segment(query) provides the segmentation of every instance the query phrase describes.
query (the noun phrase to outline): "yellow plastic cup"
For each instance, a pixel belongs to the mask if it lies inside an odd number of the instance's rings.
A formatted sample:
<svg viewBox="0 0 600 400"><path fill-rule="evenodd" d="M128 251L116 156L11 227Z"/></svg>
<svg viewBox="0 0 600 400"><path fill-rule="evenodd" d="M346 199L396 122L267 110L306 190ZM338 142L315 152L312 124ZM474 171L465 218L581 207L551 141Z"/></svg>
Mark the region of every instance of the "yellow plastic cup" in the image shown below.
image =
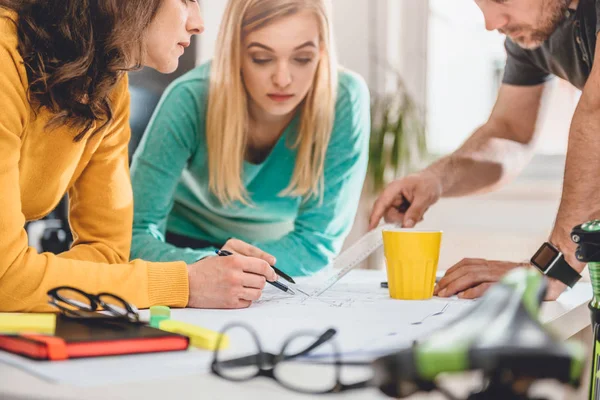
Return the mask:
<svg viewBox="0 0 600 400"><path fill-rule="evenodd" d="M382 231L387 272L389 293L392 298L407 300L422 300L431 298L433 294L439 257L442 235L442 231L420 231L400 229L396 230L386 230Z"/></svg>

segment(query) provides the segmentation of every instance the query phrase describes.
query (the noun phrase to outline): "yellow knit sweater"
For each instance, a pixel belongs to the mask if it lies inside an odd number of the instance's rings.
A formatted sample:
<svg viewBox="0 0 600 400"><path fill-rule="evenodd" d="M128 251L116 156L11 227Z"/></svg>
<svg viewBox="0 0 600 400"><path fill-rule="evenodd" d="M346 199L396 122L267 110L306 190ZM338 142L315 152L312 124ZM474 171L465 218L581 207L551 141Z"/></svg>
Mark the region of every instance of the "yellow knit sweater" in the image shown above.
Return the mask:
<svg viewBox="0 0 600 400"><path fill-rule="evenodd" d="M45 127L51 115L44 109L35 114L27 99L28 80L22 58L17 49L17 36L15 23L16 15L0 9L0 311L49 311L46 292L56 286L69 285L91 293L111 292L142 308L158 304L180 307L186 306L188 298L188 284L186 264L182 262L168 263L151 263L138 260L128 263L132 231L133 200L129 177L127 147L130 134L128 123L129 115L129 99L127 79L123 78L111 96L114 116L112 124L92 138L76 143L72 140L79 131L66 127L49 130ZM70 222L75 241L70 251L57 255L38 252L28 245L28 239L24 226L26 221L38 219L49 213L67 191L70 199Z"/></svg>

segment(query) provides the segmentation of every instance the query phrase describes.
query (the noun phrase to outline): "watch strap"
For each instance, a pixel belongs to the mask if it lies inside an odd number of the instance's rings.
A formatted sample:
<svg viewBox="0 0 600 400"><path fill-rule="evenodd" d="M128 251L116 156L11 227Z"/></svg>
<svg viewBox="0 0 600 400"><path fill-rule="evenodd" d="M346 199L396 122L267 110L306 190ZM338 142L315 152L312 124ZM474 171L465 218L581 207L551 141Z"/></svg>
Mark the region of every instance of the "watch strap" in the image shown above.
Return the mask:
<svg viewBox="0 0 600 400"><path fill-rule="evenodd" d="M581 279L581 275L566 262L563 255L560 256L550 270L545 274L550 277L558 280L562 282L571 288Z"/></svg>

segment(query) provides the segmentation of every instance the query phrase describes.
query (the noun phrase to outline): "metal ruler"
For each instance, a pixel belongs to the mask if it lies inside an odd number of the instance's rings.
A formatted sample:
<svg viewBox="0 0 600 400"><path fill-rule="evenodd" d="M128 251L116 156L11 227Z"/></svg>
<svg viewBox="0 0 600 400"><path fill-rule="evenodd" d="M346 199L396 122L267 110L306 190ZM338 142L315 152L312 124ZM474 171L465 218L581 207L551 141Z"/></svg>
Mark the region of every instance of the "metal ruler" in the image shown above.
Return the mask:
<svg viewBox="0 0 600 400"><path fill-rule="evenodd" d="M336 258L328 269L332 270L330 277L326 278L324 284L317 289L310 293L309 297L315 297L320 295L326 291L336 283L349 272L357 266L375 251L383 245L382 230L397 229L401 227L396 224L386 224L378 227L365 235L349 248L343 252Z"/></svg>

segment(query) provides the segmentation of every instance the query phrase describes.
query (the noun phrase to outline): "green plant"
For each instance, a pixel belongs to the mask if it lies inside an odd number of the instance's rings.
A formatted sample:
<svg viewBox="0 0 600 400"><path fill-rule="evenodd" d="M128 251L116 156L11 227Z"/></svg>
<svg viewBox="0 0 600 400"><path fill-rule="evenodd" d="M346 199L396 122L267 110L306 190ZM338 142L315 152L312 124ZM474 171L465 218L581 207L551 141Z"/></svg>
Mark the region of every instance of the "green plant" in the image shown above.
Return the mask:
<svg viewBox="0 0 600 400"><path fill-rule="evenodd" d="M400 76L397 76L397 89L393 92L379 93L372 92L371 116L372 120L369 157L369 170L368 174L373 192L378 192L393 178L407 174L419 167L428 154L425 124L425 114L418 106L407 90Z"/></svg>

